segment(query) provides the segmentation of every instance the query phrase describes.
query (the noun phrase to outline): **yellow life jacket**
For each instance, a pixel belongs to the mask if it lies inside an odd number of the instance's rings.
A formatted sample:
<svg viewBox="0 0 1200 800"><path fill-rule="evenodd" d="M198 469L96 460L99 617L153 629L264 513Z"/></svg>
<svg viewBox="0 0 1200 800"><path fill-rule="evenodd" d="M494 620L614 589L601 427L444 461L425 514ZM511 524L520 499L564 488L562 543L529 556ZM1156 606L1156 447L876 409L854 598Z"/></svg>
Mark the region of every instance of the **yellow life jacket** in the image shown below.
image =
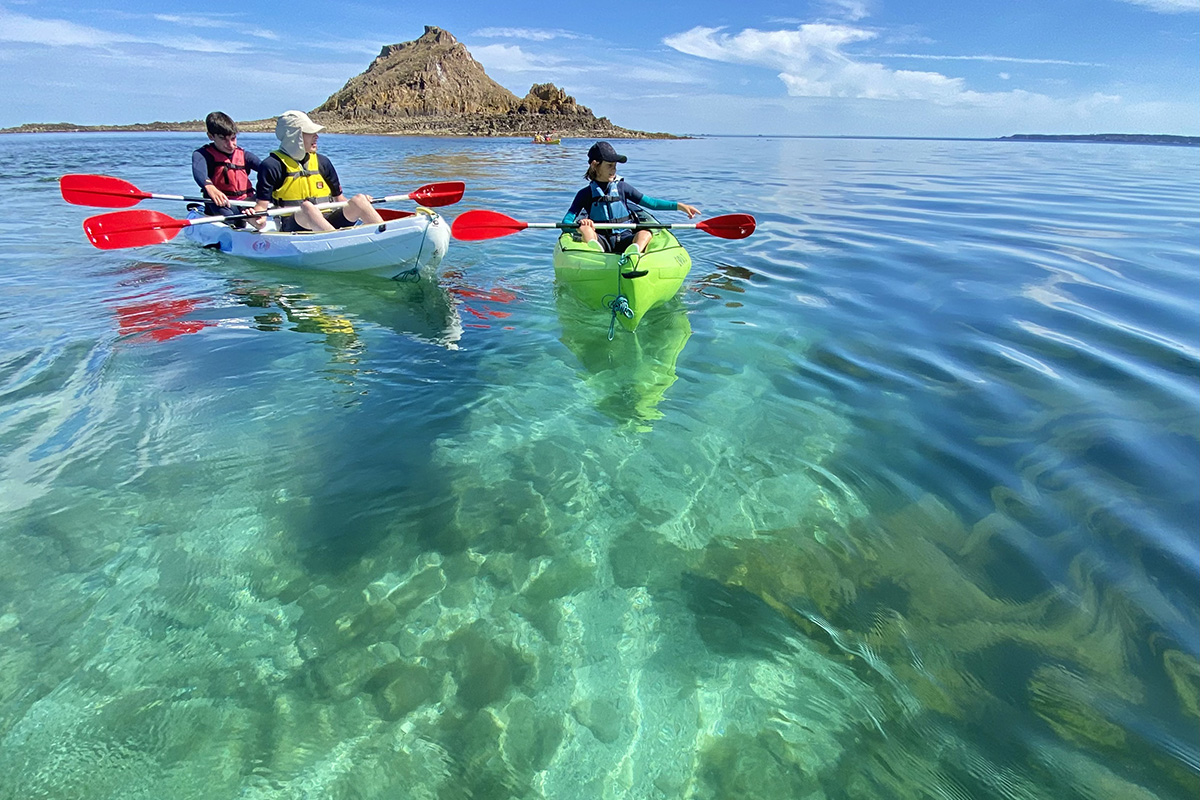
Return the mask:
<svg viewBox="0 0 1200 800"><path fill-rule="evenodd" d="M278 150L272 153L284 164L286 172L285 180L272 192L272 198L278 206L298 205L305 200L319 202L332 196L324 177L319 172L317 153L307 153L304 166L282 151Z"/></svg>

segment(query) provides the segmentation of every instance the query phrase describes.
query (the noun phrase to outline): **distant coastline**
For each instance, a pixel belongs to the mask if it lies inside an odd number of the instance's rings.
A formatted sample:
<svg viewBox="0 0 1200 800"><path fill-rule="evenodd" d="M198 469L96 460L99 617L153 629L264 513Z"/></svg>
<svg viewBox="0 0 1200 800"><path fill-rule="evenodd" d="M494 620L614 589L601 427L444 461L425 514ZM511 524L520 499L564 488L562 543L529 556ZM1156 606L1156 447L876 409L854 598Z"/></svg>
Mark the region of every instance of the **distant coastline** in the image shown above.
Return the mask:
<svg viewBox="0 0 1200 800"><path fill-rule="evenodd" d="M728 137L718 135L714 138L912 139L927 140L1043 142L1063 142L1187 146L1200 146L1200 137L1163 134L1134 134L1104 133L1100 134L1017 134L1000 137L926 137L859 135L787 135L753 134ZM0 129L0 134L123 132L204 132L204 123L201 119L179 122L154 122L123 125L84 125L64 122L56 123L28 123L20 126ZM383 130L375 131L348 130L344 133L372 133L421 136L476 136L481 134L465 128L459 133L425 132L408 134ZM268 132L273 130L273 118L240 123L243 132ZM639 138L705 138L708 134L643 134ZM329 127L329 132L339 132L335 123ZM563 138L574 138L570 132L562 132ZM513 133L512 138L525 138L524 134Z"/></svg>
<svg viewBox="0 0 1200 800"><path fill-rule="evenodd" d="M1047 134L1018 134L999 138L1000 141L1039 141L1062 142L1090 142L1105 143L1171 145L1184 146L1200 146L1200 137L1196 137L1162 134L1127 134L1105 133L1103 134L1051 135Z"/></svg>
<svg viewBox="0 0 1200 800"><path fill-rule="evenodd" d="M57 123L29 123L14 127L0 129L0 133L72 133L105 132L202 132L206 129L202 120L194 120L185 122L162 122L140 123L125 125L83 125L63 122Z"/></svg>
<svg viewBox="0 0 1200 800"><path fill-rule="evenodd" d="M325 125L327 133L424 137L501 137L528 139L533 133L523 130L505 131L493 130L481 131L479 125L464 115L462 120L452 120L452 125L431 129L415 128L401 120L395 127L379 122L360 124L347 124L341 121L330 121ZM203 119L180 122L156 122L121 125L84 125L64 122L56 123L29 123L14 127L0 129L0 134L85 133L101 133L206 132ZM544 130L552 130L561 138L664 139L684 139L693 137L662 132L637 131L613 126L605 119L600 120L606 127L597 131L594 127L570 127L570 120L557 124L551 123L549 114L534 119L543 123ZM274 132L275 118L237 122L241 133Z"/></svg>

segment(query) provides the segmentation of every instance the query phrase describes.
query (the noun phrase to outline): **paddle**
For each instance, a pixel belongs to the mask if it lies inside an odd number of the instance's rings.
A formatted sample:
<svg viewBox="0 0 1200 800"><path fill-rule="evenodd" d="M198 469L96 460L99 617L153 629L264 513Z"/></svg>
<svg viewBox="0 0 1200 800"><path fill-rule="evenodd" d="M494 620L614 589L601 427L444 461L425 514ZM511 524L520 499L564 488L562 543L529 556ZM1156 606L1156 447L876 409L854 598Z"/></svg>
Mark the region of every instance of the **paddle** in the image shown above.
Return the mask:
<svg viewBox="0 0 1200 800"><path fill-rule="evenodd" d="M144 210L128 210L94 216L85 220L83 226L90 242L99 249L120 249L161 243L171 240L183 229L194 225L241 220L261 216L274 217L294 214L298 209L297 205L227 216L221 215L179 220L159 212ZM411 199L432 207L454 204L461 198L465 187L462 182L446 182L423 186L408 194L388 196L372 200L372 205ZM339 202L316 204L317 209L330 210L347 206L348 200Z"/></svg>
<svg viewBox="0 0 1200 800"><path fill-rule="evenodd" d="M207 198L193 197L145 192L127 181L112 176L84 174L69 174L60 177L60 189L64 200L71 204L109 208L126 208L134 206L144 199L154 199L199 202L210 202ZM251 207L256 203L252 200L230 200L230 206Z"/></svg>
<svg viewBox="0 0 1200 800"><path fill-rule="evenodd" d="M539 223L519 221L497 212L486 210L471 210L459 215L452 224L451 231L454 238L465 241L476 241L502 237L530 228L541 228L567 230L579 228L579 223ZM596 229L643 229L647 230L666 229L674 230L695 228L720 238L731 239L744 239L754 232L756 224L754 217L747 214L730 214L692 223L595 223Z"/></svg>
<svg viewBox="0 0 1200 800"><path fill-rule="evenodd" d="M112 176L80 174L71 174L60 177L60 189L64 199L72 204L111 208L126 208L134 206L143 199L160 199L199 202L208 202L208 199L145 192L128 182ZM428 207L437 207L451 205L461 200L465 187L462 182L445 182L425 185L406 195L395 195L374 200L373 204L412 199ZM255 201L231 201L231 206L252 207Z"/></svg>

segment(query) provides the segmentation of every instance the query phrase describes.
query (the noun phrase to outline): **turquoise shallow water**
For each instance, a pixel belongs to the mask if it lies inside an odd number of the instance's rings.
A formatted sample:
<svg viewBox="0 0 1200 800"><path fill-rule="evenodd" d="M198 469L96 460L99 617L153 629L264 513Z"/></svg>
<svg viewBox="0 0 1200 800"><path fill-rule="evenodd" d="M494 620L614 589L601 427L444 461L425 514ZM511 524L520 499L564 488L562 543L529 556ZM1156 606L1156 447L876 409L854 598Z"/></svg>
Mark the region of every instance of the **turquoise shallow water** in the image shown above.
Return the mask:
<svg viewBox="0 0 1200 800"><path fill-rule="evenodd" d="M62 203L54 178L66 172L112 173L153 192L192 193L185 164L196 137L164 134L0 137L0 186L45 217L0 221L0 782L0 798L1194 798L1200 789L1200 489L1200 164L1193 148L943 141L731 139L625 143L628 180L649 194L695 202L706 214L755 213L760 230L742 242L686 233L695 266L678 300L610 344L606 324L554 292L550 232L531 231L483 243L453 242L437 283L395 284L267 269L176 244L104 253L89 247L78 224L94 211ZM382 196L440 180L465 180L468 196L446 216L479 206L533 221L557 219L580 182L586 141L535 147L520 140L323 137L348 187ZM243 145L266 152L268 137L247 135Z"/></svg>

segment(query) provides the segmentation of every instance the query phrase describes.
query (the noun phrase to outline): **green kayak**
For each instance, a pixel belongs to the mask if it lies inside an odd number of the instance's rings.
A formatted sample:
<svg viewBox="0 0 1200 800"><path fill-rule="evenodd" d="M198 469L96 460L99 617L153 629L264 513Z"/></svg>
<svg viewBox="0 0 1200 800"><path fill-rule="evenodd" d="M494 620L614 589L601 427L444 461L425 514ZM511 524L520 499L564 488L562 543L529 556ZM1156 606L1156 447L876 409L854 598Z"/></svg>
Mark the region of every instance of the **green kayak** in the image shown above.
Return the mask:
<svg viewBox="0 0 1200 800"><path fill-rule="evenodd" d="M561 234L555 249L553 263L557 282L589 308L605 311L627 330L634 331L648 310L676 296L691 267L690 255L668 229L654 230L653 237L634 268L619 266L620 254L604 253L596 243L588 245L574 239L570 233Z"/></svg>

